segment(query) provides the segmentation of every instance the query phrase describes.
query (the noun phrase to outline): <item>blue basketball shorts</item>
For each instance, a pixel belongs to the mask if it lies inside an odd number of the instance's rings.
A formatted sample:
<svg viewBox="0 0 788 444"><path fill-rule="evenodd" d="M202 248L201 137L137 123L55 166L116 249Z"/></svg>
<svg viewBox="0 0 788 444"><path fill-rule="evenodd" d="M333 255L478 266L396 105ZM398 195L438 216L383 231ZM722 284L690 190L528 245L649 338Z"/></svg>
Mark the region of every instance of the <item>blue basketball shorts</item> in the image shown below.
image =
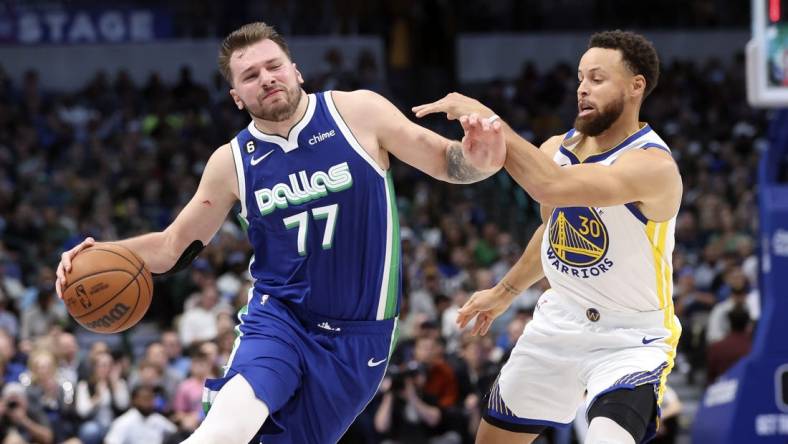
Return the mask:
<svg viewBox="0 0 788 444"><path fill-rule="evenodd" d="M263 425L261 440L266 444L289 443L311 443L320 444L337 442L374 396L384 376L395 337L396 319L377 321L348 321L329 319L301 311L275 298L254 294L245 308L239 314L240 324L237 338L223 378L206 380L204 403L209 404L224 384L237 374L242 375L252 387L257 398L264 402L271 413Z"/></svg>

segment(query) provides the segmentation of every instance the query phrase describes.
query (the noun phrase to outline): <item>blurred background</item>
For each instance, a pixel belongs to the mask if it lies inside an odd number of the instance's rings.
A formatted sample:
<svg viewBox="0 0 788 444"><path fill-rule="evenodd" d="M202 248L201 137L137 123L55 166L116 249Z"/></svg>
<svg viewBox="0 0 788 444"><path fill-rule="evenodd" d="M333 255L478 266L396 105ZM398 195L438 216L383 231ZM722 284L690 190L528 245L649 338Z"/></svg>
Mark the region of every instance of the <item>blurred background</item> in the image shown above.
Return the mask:
<svg viewBox="0 0 788 444"><path fill-rule="evenodd" d="M667 141L681 170L685 189L677 224L674 263L674 303L684 328L675 367L670 376L659 443L686 443L703 389L748 351L751 334L760 315L756 245L758 222L756 166L767 146L768 111L752 109L746 101L744 47L750 36L750 3L743 1L709 0L335 0L139 1L135 2L0 0L0 435L0 443L178 443L201 422L202 380L220 374L235 339L236 311L246 303L250 246L233 216L188 271L156 281L153 305L141 324L121 335L95 335L75 325L54 293L54 272L60 253L89 236L108 241L164 228L191 197L208 156L246 125L250 118L235 108L215 65L219 40L240 25L257 19L273 25L288 38L294 59L305 76L307 92L364 88L382 93L411 117L410 107L459 91L483 101L533 144L569 129L576 115L576 65L592 32L618 28L641 31L655 43L662 61L660 84L645 102L641 116ZM476 186L449 186L395 161L393 168L402 228L403 279L402 335L382 391L391 391L396 399L391 409L381 409L378 395L343 438L342 443L470 443L478 424L480 402L528 321L546 281L526 290L486 337L472 337L454 325L457 310L475 290L492 287L518 258L539 221L538 206L504 171ZM400 387L410 379L422 400L441 409L441 422L429 423L410 408ZM551 431L537 442L561 444L583 441L582 411L575 427L565 433ZM461 136L459 125L435 116L419 122L450 138ZM136 432L129 411L161 414L154 426Z"/></svg>

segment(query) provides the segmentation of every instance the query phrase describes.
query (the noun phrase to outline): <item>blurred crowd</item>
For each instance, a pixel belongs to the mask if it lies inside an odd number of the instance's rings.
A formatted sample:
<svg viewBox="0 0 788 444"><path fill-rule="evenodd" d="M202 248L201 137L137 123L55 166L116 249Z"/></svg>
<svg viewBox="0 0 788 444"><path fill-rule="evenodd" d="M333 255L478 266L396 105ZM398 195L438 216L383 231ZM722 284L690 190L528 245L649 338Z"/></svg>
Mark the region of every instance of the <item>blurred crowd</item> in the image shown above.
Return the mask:
<svg viewBox="0 0 788 444"><path fill-rule="evenodd" d="M219 77L210 85L195 84L185 68L178 83L165 84L154 74L145 84L134 84L125 73L100 73L80 91L49 91L33 71L14 84L0 71L0 385L0 442L179 443L202 419L201 387L205 378L220 375L235 340L235 314L245 303L250 282L246 268L251 252L240 225L230 217L190 270L155 282L155 298L144 323L121 335L94 335L75 325L54 293L54 270L60 253L89 236L106 241L164 228L191 197L209 154L247 124L249 117L235 109ZM537 299L547 285L544 280L525 291L484 337L474 337L454 324L457 311L475 290L492 287L519 257L538 220L538 206L503 172L480 184L462 187L439 183L396 161L393 166L402 226L403 297L400 341L380 391L342 441L348 443L472 443L484 396L530 317ZM743 62L733 61L679 62L663 67L660 85L645 102L643 116L669 144L684 176L684 202L677 222L674 264L674 302L684 327L676 370L698 386L709 383L747 351L759 312L754 244L757 227L756 162L768 143L763 137L768 116L745 105ZM541 70L535 63L525 63L519 78L464 86L463 91L482 100L535 144L570 128L576 113L574 68L565 64ZM307 92L330 88L367 87L389 94L387 85L366 83L363 68L327 72L308 81ZM438 117L421 122L446 135L458 137L459 126ZM571 435L553 432L545 441L569 443Z"/></svg>
<svg viewBox="0 0 788 444"><path fill-rule="evenodd" d="M155 0L138 0L134 3L139 7L149 6L172 14L175 34L179 37L215 37L227 34L247 17L264 17L269 23L277 23L286 34L384 34L403 16L416 25L440 17L442 22L450 24L449 32L473 32L494 30L498 32L585 29L597 29L601 27L634 27L640 29L655 29L735 27L745 28L749 26L749 3L724 0L642 0L637 3L625 0L499 0L493 2L481 0L452 1L434 0L238 0L230 3L216 2L195 3L188 0L169 0L165 5ZM71 7L95 7L104 5L96 0L68 0ZM23 7L25 2L18 0L10 0L11 4L18 3ZM58 4L56 0L46 4Z"/></svg>

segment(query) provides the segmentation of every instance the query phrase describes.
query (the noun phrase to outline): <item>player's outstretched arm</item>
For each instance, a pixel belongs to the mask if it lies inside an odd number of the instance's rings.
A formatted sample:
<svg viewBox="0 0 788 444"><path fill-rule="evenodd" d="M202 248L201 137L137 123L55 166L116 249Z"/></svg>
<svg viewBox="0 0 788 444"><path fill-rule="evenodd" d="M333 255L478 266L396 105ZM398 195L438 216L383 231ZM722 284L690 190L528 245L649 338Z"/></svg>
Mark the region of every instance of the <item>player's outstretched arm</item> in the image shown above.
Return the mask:
<svg viewBox="0 0 788 444"><path fill-rule="evenodd" d="M476 321L471 334L486 334L495 319L508 309L516 297L544 276L541 260L540 247L547 220L553 209L542 206L541 210L543 222L536 230L532 236L525 250L519 259L494 288L475 292L459 311L456 324L463 328L476 317Z"/></svg>
<svg viewBox="0 0 788 444"><path fill-rule="evenodd" d="M546 152L556 152L552 150L539 150L504 123L507 152L505 168L512 176L531 196L542 204L553 207L570 206L610 206L636 202L641 204L641 211L651 220L664 221L675 215L680 204L682 185L678 169L670 154L660 149L634 150L624 154L611 166L584 164L560 168ZM462 117L476 114L481 117L491 116L494 112L476 100L454 92L439 100L412 108L418 117L433 113L445 113L448 119L461 119L467 138L483 137L481 120ZM545 142L556 149L561 142L561 137L557 136Z"/></svg>
<svg viewBox="0 0 788 444"><path fill-rule="evenodd" d="M452 141L414 123L407 118L391 103L383 97L371 91L360 90L351 92L333 92L333 97L343 118L348 121L356 136L372 135L371 140L359 140L364 147L378 164L387 164L386 152L390 152L399 159L440 180L455 183L473 183L484 179L498 171L502 166L507 154L500 123L483 122L484 136L473 140Z"/></svg>
<svg viewBox="0 0 788 444"><path fill-rule="evenodd" d="M512 176L531 196L542 204L553 207L569 207L573 206L600 207L638 203L643 214L650 220L663 221L673 217L678 211L681 202L682 182L677 165L669 153L659 148L632 150L623 154L610 166L591 163L560 167L550 158L535 150L531 144L509 129L505 132L507 136L507 152L506 169ZM557 136L546 142L557 147L561 142L561 137Z"/></svg>
<svg viewBox="0 0 788 444"><path fill-rule="evenodd" d="M196 241L207 244L221 226L230 210L237 200L238 192L231 147L227 144L216 150L207 163L196 193L172 223L163 232L155 232L116 242L135 252L144 262L149 270L154 273L164 273L171 269L192 243ZM68 274L71 270L71 260L82 250L96 244L92 238L87 238L81 244L62 254L60 263L57 270L56 288L58 295L62 297L62 290L66 287Z"/></svg>

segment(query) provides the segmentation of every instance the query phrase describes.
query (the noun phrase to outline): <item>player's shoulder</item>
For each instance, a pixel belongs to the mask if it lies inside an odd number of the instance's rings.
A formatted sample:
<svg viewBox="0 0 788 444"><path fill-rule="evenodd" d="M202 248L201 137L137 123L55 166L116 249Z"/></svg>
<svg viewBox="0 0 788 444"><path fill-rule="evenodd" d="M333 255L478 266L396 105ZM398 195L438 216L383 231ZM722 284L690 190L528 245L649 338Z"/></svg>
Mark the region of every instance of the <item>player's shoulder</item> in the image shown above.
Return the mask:
<svg viewBox="0 0 788 444"><path fill-rule="evenodd" d="M206 166L210 165L214 168L219 168L223 169L234 168L233 148L232 144L228 142L216 148L210 157Z"/></svg>
<svg viewBox="0 0 788 444"><path fill-rule="evenodd" d="M668 145L649 125L648 128L642 128L640 132L640 136L632 142L631 148L636 148L626 150L619 159L631 162L644 161L648 164L651 162L663 162L671 165L675 165L675 161Z"/></svg>
<svg viewBox="0 0 788 444"><path fill-rule="evenodd" d="M337 110L350 127L357 131L362 131L366 129L376 131L383 126L390 124L392 116L395 116L397 109L385 98L376 92L362 89L363 90L345 91L331 91L326 93L331 95Z"/></svg>
<svg viewBox="0 0 788 444"><path fill-rule="evenodd" d="M328 91L324 93L331 96L331 97L338 107L342 108L359 109L367 108L373 106L389 103L383 96L371 90L359 89L360 90L346 91Z"/></svg>
<svg viewBox="0 0 788 444"><path fill-rule="evenodd" d="M218 156L228 156L226 155L232 156L232 142L228 142L224 144L215 149L211 157Z"/></svg>
<svg viewBox="0 0 788 444"><path fill-rule="evenodd" d="M540 150L546 154L550 157L553 157L558 151L562 143L565 138L567 133L562 133L564 134L555 135L549 138L540 145Z"/></svg>

